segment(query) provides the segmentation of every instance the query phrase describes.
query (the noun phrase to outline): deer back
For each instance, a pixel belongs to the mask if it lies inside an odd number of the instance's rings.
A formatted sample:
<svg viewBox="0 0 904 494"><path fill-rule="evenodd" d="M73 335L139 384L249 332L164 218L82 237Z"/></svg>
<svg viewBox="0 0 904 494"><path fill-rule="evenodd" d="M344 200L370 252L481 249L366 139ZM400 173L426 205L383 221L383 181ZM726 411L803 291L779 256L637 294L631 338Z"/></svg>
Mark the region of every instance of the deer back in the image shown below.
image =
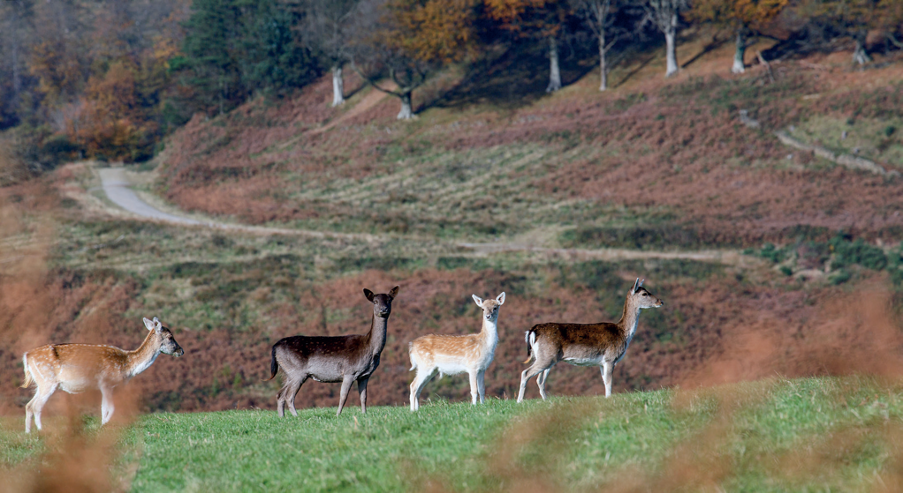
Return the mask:
<svg viewBox="0 0 904 494"><path fill-rule="evenodd" d="M596 324L548 323L536 325L530 330L536 334L536 338L539 344L555 352L560 359L590 359L604 354L616 359L624 350L626 339L624 332L616 323L608 323Z"/></svg>
<svg viewBox="0 0 904 494"><path fill-rule="evenodd" d="M281 339L275 344L278 361L286 372L301 372L307 374L322 382L337 382L342 380L344 376L353 374L364 375L373 371L379 363L379 355L374 356L369 350L366 335L349 335L345 336L294 336Z"/></svg>
<svg viewBox="0 0 904 494"><path fill-rule="evenodd" d="M127 362L127 351L112 346L79 344L49 345L30 351L27 355L31 365L35 368L40 375L35 377L59 383L66 391L73 392L96 387L101 383L115 385L127 378L122 374Z"/></svg>

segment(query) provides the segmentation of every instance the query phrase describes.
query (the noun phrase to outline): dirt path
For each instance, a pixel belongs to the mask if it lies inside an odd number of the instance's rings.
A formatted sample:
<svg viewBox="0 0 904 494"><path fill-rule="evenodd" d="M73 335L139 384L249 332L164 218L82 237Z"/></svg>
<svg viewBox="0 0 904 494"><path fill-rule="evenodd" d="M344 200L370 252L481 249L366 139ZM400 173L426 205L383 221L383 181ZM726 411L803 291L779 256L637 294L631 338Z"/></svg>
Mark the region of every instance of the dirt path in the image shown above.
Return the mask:
<svg viewBox="0 0 904 494"><path fill-rule="evenodd" d="M751 267L757 264L756 260L732 250L676 251L645 251L613 248L593 249L574 249L548 248L513 242L485 243L460 242L455 244L458 248L464 248L471 251L471 255L484 256L505 252L529 252L570 259L594 259L614 261L623 260L668 259L682 259L717 263L741 267ZM380 236L365 234L353 234L294 229L263 227L225 223L214 221L204 221L161 211L147 203L134 192L122 168L104 168L99 170L103 189L109 199L116 205L138 217L151 220L189 226L203 226L225 230L257 234L301 235L319 238L332 237L352 238L363 240L380 240Z"/></svg>
<svg viewBox="0 0 904 494"><path fill-rule="evenodd" d="M114 204L138 217L145 219L190 226L197 225L226 230L260 234L266 234L299 235L319 238L332 237L339 237L369 240L375 240L377 236L365 234L352 234L296 229L264 227L227 223L210 220L204 221L161 211L147 203L136 194L123 169L119 168L103 168L98 170L104 191L107 196Z"/></svg>
<svg viewBox="0 0 904 494"><path fill-rule="evenodd" d="M546 248L514 243L458 243L460 247L471 249L476 253L485 254L491 254L503 252L534 252L571 259L592 259L616 261L621 260L672 259L694 260L719 263L736 266L751 266L757 264L755 260L736 251L732 250L678 251L645 251L613 248L593 249L578 249Z"/></svg>
<svg viewBox="0 0 904 494"><path fill-rule="evenodd" d="M389 94L371 87L372 90L357 103L354 107L326 125L322 127L310 130L307 134L318 134L326 131L359 115L373 107L385 98ZM390 81L380 85L387 90L392 91L397 90L397 85Z"/></svg>
<svg viewBox="0 0 904 494"><path fill-rule="evenodd" d="M309 130L291 139L279 146L279 150L287 148L306 136L315 135L322 133L335 127L338 125L351 119L374 107L385 98L388 94L379 90L373 89L365 96L351 109L332 121L321 127ZM397 85L391 81L380 86L391 91L397 89Z"/></svg>

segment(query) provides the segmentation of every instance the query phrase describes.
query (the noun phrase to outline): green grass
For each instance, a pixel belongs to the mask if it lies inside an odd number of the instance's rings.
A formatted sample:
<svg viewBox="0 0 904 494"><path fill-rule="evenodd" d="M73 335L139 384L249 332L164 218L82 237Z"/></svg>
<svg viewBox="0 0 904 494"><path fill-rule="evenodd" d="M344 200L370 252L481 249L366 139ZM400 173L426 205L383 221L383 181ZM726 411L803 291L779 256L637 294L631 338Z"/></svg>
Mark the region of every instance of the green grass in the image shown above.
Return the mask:
<svg viewBox="0 0 904 494"><path fill-rule="evenodd" d="M904 159L902 141L901 118L896 115L883 118L852 117L845 119L819 115L801 122L790 131L791 135L805 142L821 144L834 152L856 155L898 168Z"/></svg>
<svg viewBox="0 0 904 494"><path fill-rule="evenodd" d="M609 490L853 491L899 488L901 480L902 384L866 377L765 380L690 391L670 390L617 394L609 399L597 396L527 401L520 405L511 400L490 400L483 406L440 401L423 403L420 412L412 415L405 407L372 407L365 417L353 404L337 419L334 408L302 409L299 417L278 418L273 411L257 410L185 414L163 413L147 415L122 431L111 470L116 476L138 464L130 485L133 491L418 491L430 490L489 491L552 489L566 491ZM54 447L52 428L62 424L52 421L41 437L5 430L0 435L3 467L16 467L26 475L39 465L42 453ZM98 423L89 419L84 435L99 436ZM5 428L19 427L21 420L6 419Z"/></svg>

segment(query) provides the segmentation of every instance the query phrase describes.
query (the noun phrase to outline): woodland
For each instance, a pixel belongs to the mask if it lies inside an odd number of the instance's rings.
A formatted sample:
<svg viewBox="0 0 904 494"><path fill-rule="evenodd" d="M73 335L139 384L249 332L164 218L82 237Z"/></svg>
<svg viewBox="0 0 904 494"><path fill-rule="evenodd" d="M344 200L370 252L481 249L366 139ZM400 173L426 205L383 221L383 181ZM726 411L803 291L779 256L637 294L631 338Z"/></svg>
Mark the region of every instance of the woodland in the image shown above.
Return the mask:
<svg viewBox="0 0 904 494"><path fill-rule="evenodd" d="M754 37L770 37L783 41L767 57L778 58L818 51L850 50L854 64L868 63L867 35L872 32L882 40L871 49L890 52L901 48L901 4L894 0L342 0L137 0L125 2L109 0L3 0L0 4L0 128L20 164L3 178L6 182L47 171L68 160L89 158L103 161L144 162L160 151L162 139L200 113L209 118L226 112L259 95L272 100L284 99L327 73L333 73L333 106L344 102L344 81L351 71L377 89L399 98L399 120L413 117L412 94L438 72L452 65L474 72L490 71L500 54L527 45L545 45L549 63L547 93L562 89L560 58L597 56L601 91L607 90L607 76L612 67L633 52L661 46L667 53L666 77L678 72L674 55L681 31L696 25L711 25L734 38L735 58L724 62L735 73L744 72L744 51Z"/></svg>

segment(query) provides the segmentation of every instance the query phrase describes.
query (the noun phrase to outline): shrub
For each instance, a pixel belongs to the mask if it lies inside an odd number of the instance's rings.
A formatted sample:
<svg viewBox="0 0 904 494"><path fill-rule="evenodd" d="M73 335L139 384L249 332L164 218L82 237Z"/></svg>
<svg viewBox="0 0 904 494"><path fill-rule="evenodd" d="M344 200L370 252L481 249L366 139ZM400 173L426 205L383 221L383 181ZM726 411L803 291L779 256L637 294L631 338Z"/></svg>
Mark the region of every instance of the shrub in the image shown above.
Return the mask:
<svg viewBox="0 0 904 494"><path fill-rule="evenodd" d="M866 268L876 270L883 270L888 264L888 258L882 249L868 244L861 239L851 242L848 237L843 234L839 234L829 241L830 246L836 257L831 265L835 269L842 268L851 264L858 264Z"/></svg>

